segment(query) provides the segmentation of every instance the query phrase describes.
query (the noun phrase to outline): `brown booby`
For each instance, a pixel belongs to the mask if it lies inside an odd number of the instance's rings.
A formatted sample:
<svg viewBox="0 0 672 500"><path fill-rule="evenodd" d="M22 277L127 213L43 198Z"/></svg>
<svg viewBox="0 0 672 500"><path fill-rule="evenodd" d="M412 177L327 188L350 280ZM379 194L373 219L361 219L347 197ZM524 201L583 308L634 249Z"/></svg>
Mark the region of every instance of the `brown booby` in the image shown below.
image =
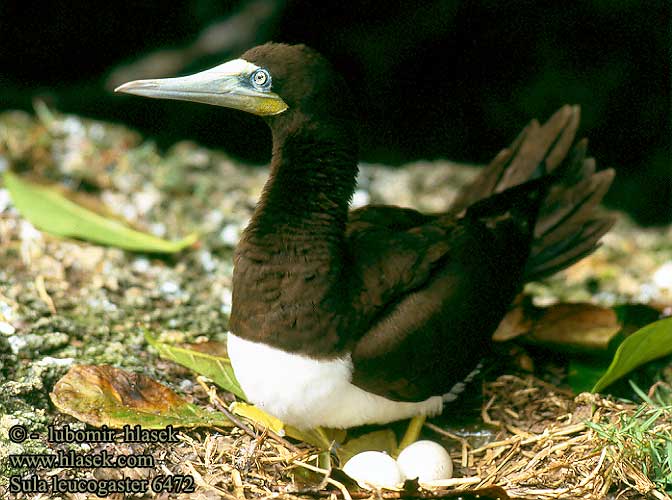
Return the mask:
<svg viewBox="0 0 672 500"><path fill-rule="evenodd" d="M429 214L394 206L370 206L348 211L358 172L357 110L344 80L321 55L306 46L269 43L249 50L240 58L187 77L127 82L116 90L148 97L193 101L242 110L263 117L273 134L270 174L257 207L235 250L232 310L229 323L228 350L236 376L250 401L287 423L301 428L321 426L338 428L436 414L461 391L490 345L492 334L524 283L553 274L592 252L614 220L594 211L614 178L612 169L596 173L594 159L586 157L586 141L581 141L572 149L579 119L578 107L564 106L542 126L533 120L508 149L503 149L472 183L464 188L447 213Z"/></svg>

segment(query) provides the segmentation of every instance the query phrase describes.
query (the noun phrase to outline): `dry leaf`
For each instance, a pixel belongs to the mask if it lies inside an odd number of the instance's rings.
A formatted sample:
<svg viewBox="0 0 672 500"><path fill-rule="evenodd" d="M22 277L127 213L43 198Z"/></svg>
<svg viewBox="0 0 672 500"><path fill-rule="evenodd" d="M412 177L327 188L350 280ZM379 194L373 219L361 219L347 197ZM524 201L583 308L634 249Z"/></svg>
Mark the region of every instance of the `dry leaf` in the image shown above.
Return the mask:
<svg viewBox="0 0 672 500"><path fill-rule="evenodd" d="M572 346L588 349L606 349L610 341L621 329L616 313L612 309L602 307L587 303L566 303L554 305L545 309L540 318L534 322L531 332L531 338L539 342Z"/></svg>
<svg viewBox="0 0 672 500"><path fill-rule="evenodd" d="M529 339L539 343L551 344L591 350L598 349L606 349L613 338L621 329L617 314L611 309L598 306L588 303L562 303L544 308L535 307L528 301L523 301L507 313L492 338L497 341L505 341L526 334Z"/></svg>
<svg viewBox="0 0 672 500"><path fill-rule="evenodd" d="M125 371L108 365L75 365L56 383L50 396L53 403L59 410L93 426L105 425L114 428L138 424L145 428L163 428L170 424L176 427L221 426L231 426L230 421L222 414L209 412L185 401L169 388L144 375Z"/></svg>

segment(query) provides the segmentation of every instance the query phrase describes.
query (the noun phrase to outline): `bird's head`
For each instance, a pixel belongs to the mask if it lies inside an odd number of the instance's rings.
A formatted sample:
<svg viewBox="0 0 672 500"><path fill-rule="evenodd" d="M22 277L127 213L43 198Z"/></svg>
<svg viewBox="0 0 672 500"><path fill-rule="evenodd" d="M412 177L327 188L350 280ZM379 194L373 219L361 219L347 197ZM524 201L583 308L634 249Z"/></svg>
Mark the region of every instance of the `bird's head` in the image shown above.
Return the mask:
<svg viewBox="0 0 672 500"><path fill-rule="evenodd" d="M238 58L201 72L183 77L132 81L119 86L115 91L148 97L198 102L240 110L265 117L272 128L282 122L293 121L298 115L325 120L332 118L352 118L354 108L345 81L318 52L303 45L290 45L275 43L268 43L249 50Z"/></svg>

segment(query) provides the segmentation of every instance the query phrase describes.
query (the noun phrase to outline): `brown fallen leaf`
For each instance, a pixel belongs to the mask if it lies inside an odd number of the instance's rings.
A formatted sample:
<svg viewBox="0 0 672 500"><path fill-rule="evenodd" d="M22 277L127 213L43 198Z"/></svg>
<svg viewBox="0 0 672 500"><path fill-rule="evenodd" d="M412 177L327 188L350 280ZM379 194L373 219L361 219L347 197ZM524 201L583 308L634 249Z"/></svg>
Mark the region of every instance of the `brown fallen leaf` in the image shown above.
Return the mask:
<svg viewBox="0 0 672 500"><path fill-rule="evenodd" d="M563 345L591 349L607 349L610 341L621 329L616 313L612 309L602 307L587 303L561 303L547 308L533 326L530 338L538 342Z"/></svg>
<svg viewBox="0 0 672 500"><path fill-rule="evenodd" d="M497 329L493 335L493 340L500 342L504 342L510 340L526 333L532 329L534 322L533 320L526 311L528 311L528 306L522 305L517 305L509 311L500 323Z"/></svg>
<svg viewBox="0 0 672 500"><path fill-rule="evenodd" d="M112 428L120 428L126 425L140 425L145 428L152 429L163 428L170 424L176 427L223 426L232 426L231 422L222 414L211 412L187 402L169 388L144 375L130 372L107 365L75 365L56 383L50 395L52 401L59 410L93 426L107 425Z"/></svg>
<svg viewBox="0 0 672 500"><path fill-rule="evenodd" d="M607 348L610 342L621 329L621 325L614 310L588 303L562 303L543 308L534 306L530 300L522 300L507 314L498 327L492 338L497 341L506 341L524 334L528 339L538 343L551 344L590 350Z"/></svg>

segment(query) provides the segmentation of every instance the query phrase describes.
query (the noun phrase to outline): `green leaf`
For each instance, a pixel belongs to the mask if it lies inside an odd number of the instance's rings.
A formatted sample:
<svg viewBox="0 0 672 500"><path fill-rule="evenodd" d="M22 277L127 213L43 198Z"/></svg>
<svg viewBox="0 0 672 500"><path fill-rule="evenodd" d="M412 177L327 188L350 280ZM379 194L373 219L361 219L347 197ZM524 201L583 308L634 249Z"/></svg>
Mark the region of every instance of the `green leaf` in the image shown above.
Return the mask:
<svg viewBox="0 0 672 500"><path fill-rule="evenodd" d="M349 440L343 445L337 449L337 454L342 465L353 456L361 452L368 451L379 451L388 453L391 456L395 456L397 451L397 440L394 432L390 429L385 429L374 431Z"/></svg>
<svg viewBox="0 0 672 500"><path fill-rule="evenodd" d="M291 426L285 426L285 429L288 436L313 445L322 450L330 450L334 443L338 444L345 440L347 435L347 431L340 429L321 428L321 427L305 430L301 430Z"/></svg>
<svg viewBox="0 0 672 500"><path fill-rule="evenodd" d="M74 238L133 251L156 253L175 253L193 244L197 239L197 234L192 234L180 240L170 241L131 229L117 220L106 218L71 201L54 189L25 181L7 170L3 175L4 184L9 191L13 203L23 216L39 229L57 236Z"/></svg>
<svg viewBox="0 0 672 500"><path fill-rule="evenodd" d="M649 361L672 353L672 318L665 318L644 327L626 338L618 348L610 365L606 372L594 386L591 392L598 392L634 369Z"/></svg>
<svg viewBox="0 0 672 500"><path fill-rule="evenodd" d="M192 350L163 343L154 338L147 332L145 332L145 338L150 345L157 349L162 357L172 360L196 372L209 378L220 387L234 394L245 401L246 397L235 376L230 360L226 357L216 356Z"/></svg>
<svg viewBox="0 0 672 500"><path fill-rule="evenodd" d="M184 400L169 388L142 374L129 372L109 365L75 365L55 384L50 396L53 403L59 410L93 426L107 425L111 428L120 428L126 425L138 425L150 429L164 428L168 425L179 427L220 426L230 426L234 425L220 412L209 412Z"/></svg>

